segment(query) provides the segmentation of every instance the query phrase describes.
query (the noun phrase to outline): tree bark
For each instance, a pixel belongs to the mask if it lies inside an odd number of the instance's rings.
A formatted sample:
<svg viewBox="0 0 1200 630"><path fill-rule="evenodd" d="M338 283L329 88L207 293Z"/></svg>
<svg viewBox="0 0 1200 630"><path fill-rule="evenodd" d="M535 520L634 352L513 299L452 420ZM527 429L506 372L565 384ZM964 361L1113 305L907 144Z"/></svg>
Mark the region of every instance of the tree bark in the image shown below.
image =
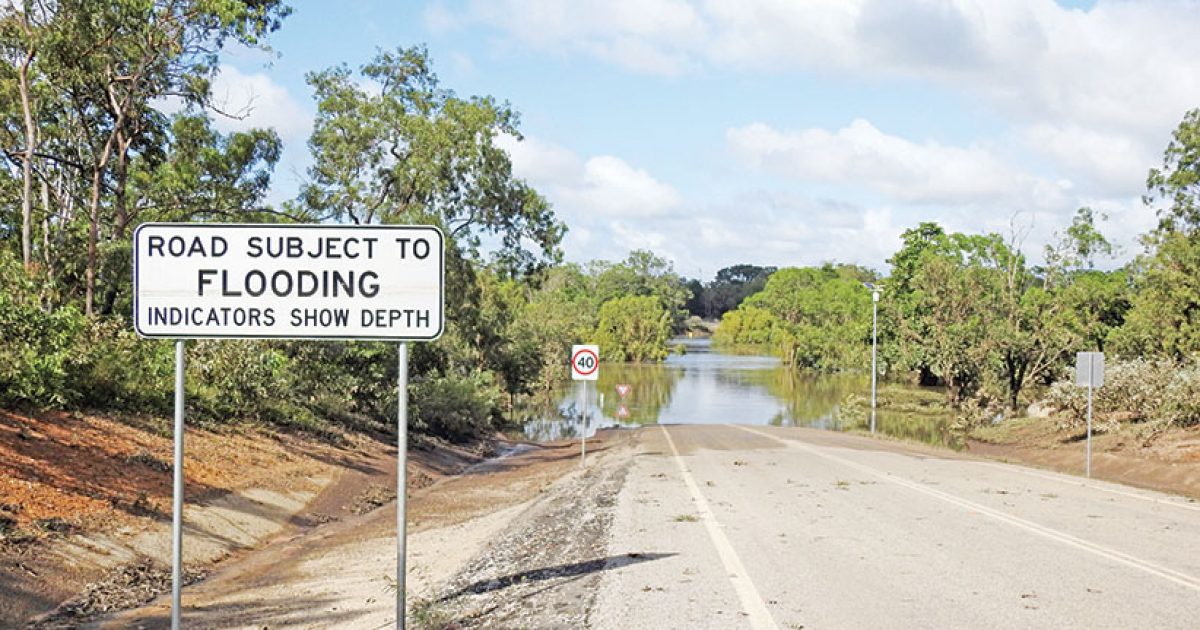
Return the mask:
<svg viewBox="0 0 1200 630"><path fill-rule="evenodd" d="M22 167L22 248L23 263L27 274L32 268L32 241L33 173L32 169L37 136L33 120L29 78L29 70L37 51L31 47L18 70L18 83L23 113L25 132L25 148Z"/></svg>

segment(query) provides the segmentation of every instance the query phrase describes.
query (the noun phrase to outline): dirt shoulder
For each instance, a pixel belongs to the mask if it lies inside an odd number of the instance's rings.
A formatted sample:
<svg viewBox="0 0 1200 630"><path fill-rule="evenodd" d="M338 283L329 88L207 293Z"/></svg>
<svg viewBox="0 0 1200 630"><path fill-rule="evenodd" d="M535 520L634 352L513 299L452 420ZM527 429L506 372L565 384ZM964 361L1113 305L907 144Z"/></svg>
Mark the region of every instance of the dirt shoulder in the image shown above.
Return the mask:
<svg viewBox="0 0 1200 630"><path fill-rule="evenodd" d="M98 614L143 603L170 588L172 441L168 422L157 418L109 418L95 415L56 413L26 414L0 411L0 588L0 627L24 626L34 619L47 626L70 626ZM185 566L191 579L198 580L255 549L388 504L395 496L395 449L385 441L349 435L339 444L245 428L219 433L189 427L185 439ZM491 446L457 447L418 438L409 468L410 487L429 486L487 460Z"/></svg>
<svg viewBox="0 0 1200 630"><path fill-rule="evenodd" d="M395 503L371 512L346 517L286 539L222 565L218 572L184 591L184 623L190 628L274 628L381 627L394 623ZM575 504L579 479L591 479L629 440L628 432L606 432L588 444L592 465L581 470L577 441L540 446L503 444L509 454L477 463L422 488L410 487L407 584L415 628L445 608L440 599L454 580L462 580L482 558L494 558L503 545L495 541L516 535L526 545L544 545L548 553L560 554L572 544L565 538L533 535L520 524L537 521L550 505ZM164 628L169 626L169 599L164 597L143 608L105 618L93 628ZM575 518L553 518L564 527L573 527Z"/></svg>
<svg viewBox="0 0 1200 630"><path fill-rule="evenodd" d="M1092 469L1093 478L1200 499L1200 427L1177 428L1159 432L1149 432L1146 426L1119 424L1094 431ZM968 443L969 452L995 459L1014 462L1070 474L1083 475L1085 471L1086 448L1085 429L1060 428L1054 418L1022 418L974 431Z"/></svg>

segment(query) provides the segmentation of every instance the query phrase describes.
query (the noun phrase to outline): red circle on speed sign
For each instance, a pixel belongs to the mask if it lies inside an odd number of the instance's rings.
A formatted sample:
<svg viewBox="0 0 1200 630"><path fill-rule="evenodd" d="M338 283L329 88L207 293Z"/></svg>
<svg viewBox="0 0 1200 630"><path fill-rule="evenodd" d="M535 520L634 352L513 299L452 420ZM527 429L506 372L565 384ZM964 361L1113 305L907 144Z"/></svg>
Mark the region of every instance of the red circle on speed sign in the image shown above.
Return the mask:
<svg viewBox="0 0 1200 630"><path fill-rule="evenodd" d="M575 353L572 358L572 365L577 373L584 376L590 375L598 370L598 356L590 349L584 348ZM591 367L586 367L590 361Z"/></svg>

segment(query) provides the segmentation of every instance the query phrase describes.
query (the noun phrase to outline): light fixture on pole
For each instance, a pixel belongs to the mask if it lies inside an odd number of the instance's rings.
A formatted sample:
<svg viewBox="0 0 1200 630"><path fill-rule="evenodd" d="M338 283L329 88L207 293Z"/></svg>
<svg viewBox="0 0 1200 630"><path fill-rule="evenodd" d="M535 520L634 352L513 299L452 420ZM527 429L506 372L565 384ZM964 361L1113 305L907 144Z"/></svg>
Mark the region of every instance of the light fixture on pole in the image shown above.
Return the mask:
<svg viewBox="0 0 1200 630"><path fill-rule="evenodd" d="M870 430L872 434L876 432L877 381L877 308L882 288L868 282L864 282L863 285L872 292L872 350L871 373L871 409Z"/></svg>

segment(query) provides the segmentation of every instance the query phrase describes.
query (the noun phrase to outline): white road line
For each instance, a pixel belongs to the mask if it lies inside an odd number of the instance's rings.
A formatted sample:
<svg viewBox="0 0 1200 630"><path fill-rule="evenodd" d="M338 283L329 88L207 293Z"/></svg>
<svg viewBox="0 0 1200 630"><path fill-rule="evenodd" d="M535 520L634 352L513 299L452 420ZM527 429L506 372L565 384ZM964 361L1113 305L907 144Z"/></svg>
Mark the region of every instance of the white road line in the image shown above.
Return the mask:
<svg viewBox="0 0 1200 630"><path fill-rule="evenodd" d="M755 630L778 630L778 627L732 546L712 512L705 498L684 463L666 427L660 425L681 474L695 503L707 532L721 560L751 625Z"/></svg>
<svg viewBox="0 0 1200 630"><path fill-rule="evenodd" d="M999 468L1070 485L1076 485L1100 491L1137 499L1162 505L1196 511L1200 511L1200 504L1180 502L1184 500L1151 496L1115 489L1064 474L1056 474L1043 472L1018 464L1007 464L984 461L972 461L971 463L983 466Z"/></svg>
<svg viewBox="0 0 1200 630"><path fill-rule="evenodd" d="M1200 578L1146 561L1108 547L1081 539L1066 533L988 507L933 488L847 459L823 452L812 446L796 441L785 441L789 445L825 459L961 507L974 511L1049 539L1096 555L1175 583L1200 593ZM741 426L737 428L778 441L783 441L767 433Z"/></svg>

